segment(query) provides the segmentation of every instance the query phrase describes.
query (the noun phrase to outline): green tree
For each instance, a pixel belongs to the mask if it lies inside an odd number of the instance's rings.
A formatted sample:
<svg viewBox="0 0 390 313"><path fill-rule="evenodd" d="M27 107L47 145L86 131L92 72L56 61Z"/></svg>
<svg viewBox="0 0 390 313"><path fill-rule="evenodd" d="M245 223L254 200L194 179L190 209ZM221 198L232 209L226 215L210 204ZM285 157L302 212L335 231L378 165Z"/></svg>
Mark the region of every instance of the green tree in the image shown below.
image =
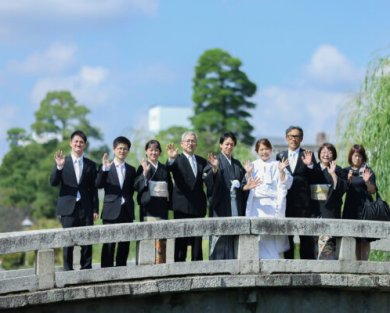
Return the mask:
<svg viewBox="0 0 390 313"><path fill-rule="evenodd" d="M207 145L214 144L220 134L226 131L232 131L242 143L249 145L253 143L254 139L251 134L253 127L248 120L251 116L249 110L255 108L255 104L247 99L251 97L256 93L256 85L248 79L247 75L240 69L242 62L237 58L233 57L225 51L220 49L212 49L204 52L199 59L195 69L195 76L193 79L193 89L194 115L191 119L193 125L196 131L204 133L204 137Z"/></svg>
<svg viewBox="0 0 390 313"><path fill-rule="evenodd" d="M353 100L347 104L339 115L338 124L338 136L341 142L340 149L345 156L351 146L356 143L363 145L367 151L369 164L373 169L376 175L377 183L382 196L390 200L390 190L388 187L390 183L390 163L387 161L390 154L390 76L389 72L390 64L390 57L380 57L370 63L367 70L365 79L360 91Z"/></svg>
<svg viewBox="0 0 390 313"><path fill-rule="evenodd" d="M36 120L31 127L32 131L46 140L35 141L23 128L12 128L7 132L10 145L10 150L4 157L0 166L0 216L6 216L4 211L10 208L15 211L37 218L46 217L52 219L55 215L55 209L58 190L49 186L49 178L54 162L54 154L56 150L69 151L69 135L77 128L82 129L89 138L101 138L100 131L91 125L86 116L89 111L85 106L78 104L69 91L61 91L57 92L49 92L36 113ZM91 149L93 156L100 161L103 150L108 150L107 146L94 149ZM70 112L66 112L68 108Z"/></svg>
<svg viewBox="0 0 390 313"><path fill-rule="evenodd" d="M10 146L11 147L15 147L25 143L31 140L29 133L28 135L25 129L21 128L12 128L7 131L7 140Z"/></svg>
<svg viewBox="0 0 390 313"><path fill-rule="evenodd" d="M102 138L99 130L90 124L86 116L90 111L86 106L79 104L69 91L53 91L47 93L46 97L40 102L40 107L35 114L36 120L31 127L36 134L42 136L51 136L61 139L67 139L75 129L82 129L87 135L89 137L101 140Z"/></svg>

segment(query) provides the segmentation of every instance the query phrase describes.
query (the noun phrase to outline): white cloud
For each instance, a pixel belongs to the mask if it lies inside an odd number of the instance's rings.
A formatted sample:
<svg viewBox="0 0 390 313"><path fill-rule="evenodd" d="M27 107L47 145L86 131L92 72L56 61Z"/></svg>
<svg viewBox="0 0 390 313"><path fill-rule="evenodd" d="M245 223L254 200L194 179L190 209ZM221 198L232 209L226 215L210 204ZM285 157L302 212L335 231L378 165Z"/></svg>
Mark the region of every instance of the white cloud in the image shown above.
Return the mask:
<svg viewBox="0 0 390 313"><path fill-rule="evenodd" d="M67 90L71 91L78 101L85 104L89 107L96 107L106 102L115 93L115 89L112 84L108 81L109 77L109 71L102 67L95 67L83 66L76 75L72 75L60 77L57 76L44 78L37 81L33 89L31 96L33 102L37 104L45 97L48 91L57 90Z"/></svg>
<svg viewBox="0 0 390 313"><path fill-rule="evenodd" d="M87 84L97 85L101 83L106 79L108 75L108 71L102 67L93 67L83 66L80 72L80 77L81 81Z"/></svg>
<svg viewBox="0 0 390 313"><path fill-rule="evenodd" d="M261 90L259 95L255 96L254 102L258 104L252 115L255 128L255 134L276 137L284 137L285 129L291 125L299 125L305 130L304 143L314 143L318 132L325 132L330 136L330 140L334 140L335 128L338 115L341 108L352 96L350 92L353 85L357 86L357 81L361 78L358 69L354 68L351 62L334 47L330 46L321 46L313 55L302 76L296 78L290 85L280 86L267 86Z"/></svg>
<svg viewBox="0 0 390 313"><path fill-rule="evenodd" d="M59 0L20 0L12 1L0 1L0 39L3 43L8 44L15 42L34 42L36 38L42 39L42 36L57 35L67 33L71 36L76 32L82 31L86 29L91 29L95 30L100 27L107 27L107 25L120 25L120 23L131 21L130 17L139 15L144 16L155 16L159 7L159 0L71 0L67 1Z"/></svg>
<svg viewBox="0 0 390 313"><path fill-rule="evenodd" d="M19 116L19 113L17 107L12 105L3 105L1 106L0 107L0 115L1 119L0 128L0 140L5 140L6 138L6 133L9 128L13 127L17 124L17 120Z"/></svg>
<svg viewBox="0 0 390 313"><path fill-rule="evenodd" d="M320 83L334 85L342 83L347 84L356 83L362 75L362 72L355 68L351 62L335 47L330 45L323 45L318 48L313 55L309 63L306 67L306 73L309 79L314 79Z"/></svg>
<svg viewBox="0 0 390 313"><path fill-rule="evenodd" d="M254 111L253 116L256 134L280 137L284 137L285 129L291 125L297 125L303 127L305 134L305 142L310 143L314 143L318 132L326 132L331 138L334 134L338 113L344 103L349 99L350 95L345 92L341 92L317 89L313 89L309 86L303 86L299 88L295 88L280 86L271 86L265 88L261 94L255 100L258 104L257 109Z"/></svg>
<svg viewBox="0 0 390 313"><path fill-rule="evenodd" d="M33 1L29 0L19 0L17 1L0 1L0 18L6 18L10 15L18 17L24 17L30 19L43 17L48 19L67 18L92 18L97 19L101 17L124 15L130 12L139 12L145 14L155 14L158 8L158 0L84 0L74 1L52 0L37 0Z"/></svg>
<svg viewBox="0 0 390 313"><path fill-rule="evenodd" d="M31 54L23 61L12 60L8 62L7 67L7 71L25 74L48 74L59 73L65 70L74 64L76 56L77 48L75 45L70 44L56 43L52 43L45 51L35 52Z"/></svg>

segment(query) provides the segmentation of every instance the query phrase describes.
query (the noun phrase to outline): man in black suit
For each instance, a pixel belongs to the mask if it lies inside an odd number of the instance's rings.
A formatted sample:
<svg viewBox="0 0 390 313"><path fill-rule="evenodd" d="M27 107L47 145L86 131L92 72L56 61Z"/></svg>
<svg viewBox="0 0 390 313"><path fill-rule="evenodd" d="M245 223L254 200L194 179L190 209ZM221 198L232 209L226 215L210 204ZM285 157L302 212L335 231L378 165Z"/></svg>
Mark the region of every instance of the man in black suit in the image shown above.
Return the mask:
<svg viewBox="0 0 390 313"><path fill-rule="evenodd" d="M65 157L62 151L55 152L55 160L56 164L53 168L50 179L51 185L56 186L60 185L60 190L56 210L56 214L60 216L61 223L64 228L93 225L93 221L98 218L98 207L99 209L97 188L95 187L96 171L96 164L83 156L87 141L86 135L81 130L77 130L71 134L70 142L71 154ZM92 245L81 246L81 256L80 261L81 269L90 269L92 265ZM64 270L73 270L73 247L65 247L63 250L63 256Z"/></svg>
<svg viewBox="0 0 390 313"><path fill-rule="evenodd" d="M178 151L172 143L167 146L169 160L167 166L173 177L174 185L172 195L172 208L174 212L174 218L178 219L201 218L205 216L207 204L206 196L203 189L203 171L208 162L203 158L194 154L197 144L197 135L193 132L189 131L182 134L181 142L182 154L178 154ZM186 260L187 250L188 245L192 245L192 260L202 260L202 237L190 237L188 238L177 238L175 241L175 254L174 256L175 262Z"/></svg>
<svg viewBox="0 0 390 313"><path fill-rule="evenodd" d="M290 126L286 131L286 139L288 146L288 150L278 154L276 159L280 161L288 159L289 165L287 168L293 176L293 183L290 189L288 190L286 206L286 217L298 217L305 218L310 217L310 196L309 173L312 169L315 161L311 151L300 148L300 145L303 139L303 131L301 127L295 126ZM300 236L300 259L314 259L314 242L312 236ZM293 236L289 236L290 249L283 254L286 259L294 259L294 247Z"/></svg>
<svg viewBox="0 0 390 313"><path fill-rule="evenodd" d="M134 189L134 182L136 174L135 168L127 163L125 161L131 147L131 141L125 137L121 136L114 139L113 144L114 160L110 163L107 152L103 156L103 163L97 174L96 185L99 188L104 188L105 193L103 207L101 216L104 224L129 223L134 221L134 203L133 199ZM101 267L110 267L114 266L114 256L116 243L105 243L102 248L101 261ZM130 242L119 242L115 259L116 261L116 266L126 266L129 252Z"/></svg>

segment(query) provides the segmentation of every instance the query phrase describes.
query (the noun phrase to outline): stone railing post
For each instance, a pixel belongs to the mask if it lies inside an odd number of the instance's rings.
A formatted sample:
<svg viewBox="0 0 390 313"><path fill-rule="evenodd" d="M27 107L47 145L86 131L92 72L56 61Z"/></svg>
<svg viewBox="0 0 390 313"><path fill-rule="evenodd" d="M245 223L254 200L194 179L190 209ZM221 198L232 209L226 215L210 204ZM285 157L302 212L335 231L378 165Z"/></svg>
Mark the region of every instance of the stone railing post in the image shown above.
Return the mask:
<svg viewBox="0 0 390 313"><path fill-rule="evenodd" d="M35 272L38 278L38 290L50 289L54 288L55 282L55 270L54 249L48 249L46 250L39 250L36 255Z"/></svg>
<svg viewBox="0 0 390 313"><path fill-rule="evenodd" d="M167 239L166 252L166 263L174 263L174 255L175 243L175 239L173 238L171 239Z"/></svg>
<svg viewBox="0 0 390 313"><path fill-rule="evenodd" d="M340 241L340 245L339 249L338 258L340 260L356 260L356 256L355 252L356 250L356 239L352 237L342 237Z"/></svg>
<svg viewBox="0 0 390 313"><path fill-rule="evenodd" d="M239 235L238 248L238 258L240 266L240 274L259 273L259 244L258 235Z"/></svg>
<svg viewBox="0 0 390 313"><path fill-rule="evenodd" d="M139 265L148 265L155 264L155 241L154 239L152 240L147 240L137 241L136 246L136 264Z"/></svg>

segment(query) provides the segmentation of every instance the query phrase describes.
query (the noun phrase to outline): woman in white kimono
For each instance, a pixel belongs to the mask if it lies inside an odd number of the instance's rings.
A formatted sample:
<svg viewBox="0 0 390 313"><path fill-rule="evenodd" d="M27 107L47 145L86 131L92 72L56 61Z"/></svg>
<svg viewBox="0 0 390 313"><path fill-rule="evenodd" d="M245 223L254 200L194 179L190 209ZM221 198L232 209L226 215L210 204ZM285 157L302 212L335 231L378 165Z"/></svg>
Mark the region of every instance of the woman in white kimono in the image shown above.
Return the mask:
<svg viewBox="0 0 390 313"><path fill-rule="evenodd" d="M287 191L292 185L293 178L286 168L288 165L288 159L281 162L271 159L272 151L272 145L268 139L259 139L256 143L255 150L259 156L259 159L252 162L246 162L245 167L248 178L261 181L255 188L251 189L248 199L246 209L246 217L272 218L284 218L285 216ZM287 236L261 235L259 246L259 259L279 259L282 252L288 250L289 245Z"/></svg>

